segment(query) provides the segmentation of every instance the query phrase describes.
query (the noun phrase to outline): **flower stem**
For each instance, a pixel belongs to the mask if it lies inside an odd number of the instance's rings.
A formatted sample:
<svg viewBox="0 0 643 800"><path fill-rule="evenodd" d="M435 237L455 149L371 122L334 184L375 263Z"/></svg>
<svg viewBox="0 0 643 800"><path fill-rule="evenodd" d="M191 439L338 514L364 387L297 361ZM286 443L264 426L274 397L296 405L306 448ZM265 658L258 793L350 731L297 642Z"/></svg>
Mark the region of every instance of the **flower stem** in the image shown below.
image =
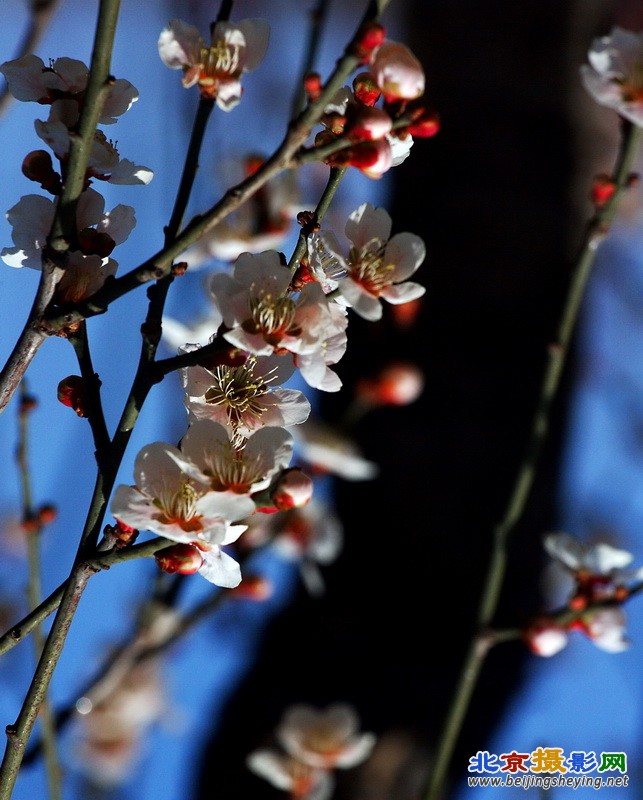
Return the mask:
<svg viewBox="0 0 643 800"><path fill-rule="evenodd" d="M493 532L492 549L477 614L477 630L469 646L440 738L425 800L438 800L441 796L453 753L481 670L488 652L494 641L486 634L497 608L506 570L509 538L522 515L532 488L540 455L547 435L553 402L556 396L565 362L598 245L605 236L627 188L642 134L641 129L623 119L621 143L613 177L616 189L609 201L597 210L588 223L573 269L555 338L548 348L548 357L525 454L519 468L503 515Z"/></svg>

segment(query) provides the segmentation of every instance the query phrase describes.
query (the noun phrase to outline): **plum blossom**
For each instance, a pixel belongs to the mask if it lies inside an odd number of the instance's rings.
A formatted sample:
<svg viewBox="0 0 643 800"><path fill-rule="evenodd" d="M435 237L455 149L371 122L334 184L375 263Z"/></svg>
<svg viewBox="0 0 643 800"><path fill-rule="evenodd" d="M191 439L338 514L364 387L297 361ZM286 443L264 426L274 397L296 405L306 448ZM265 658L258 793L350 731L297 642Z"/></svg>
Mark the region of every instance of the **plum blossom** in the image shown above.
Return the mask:
<svg viewBox="0 0 643 800"><path fill-rule="evenodd" d="M327 299L321 286L315 282L305 284L295 293L290 288L292 274L281 262L279 254L272 250L256 255L244 253L236 260L233 277L223 273L216 273L212 278L211 287L213 298L223 317L223 322L229 330L224 333L224 338L233 345L256 355L269 355L273 353L292 353L304 379L313 387L331 391L339 389L342 383L328 365L338 362L346 350L346 311Z"/></svg>
<svg viewBox="0 0 643 800"><path fill-rule="evenodd" d="M233 437L248 437L256 430L265 426L285 426L296 425L306 420L310 412L310 404L302 392L290 389L272 388L272 384L279 386L294 373L294 365L278 356L251 356L244 364L237 366L220 365L210 369L200 366L188 367L183 372L183 380L186 393L186 404L192 420L211 419L226 427Z"/></svg>
<svg viewBox="0 0 643 800"><path fill-rule="evenodd" d="M591 580L598 585L610 583L617 585L622 585L630 581L643 578L643 567L636 570L626 570L633 560L634 556L627 551L616 548L607 543L601 542L586 544L567 533L562 532L548 534L544 540L544 546L549 555L574 574L577 580Z"/></svg>
<svg viewBox="0 0 643 800"><path fill-rule="evenodd" d="M326 770L312 767L272 749L265 748L254 751L248 757L246 763L251 771L268 781L271 785L280 790L289 792L290 800L329 800L333 794L335 782L331 773Z"/></svg>
<svg viewBox="0 0 643 800"><path fill-rule="evenodd" d="M425 245L421 238L414 234L405 232L390 237L392 222L390 215L382 208L376 208L365 202L350 215L345 228L345 234L352 244L347 257L341 256L339 246L332 235L322 234L323 242L330 255L346 269L346 277L338 279L338 289L343 299L359 316L372 321L380 319L382 315L381 298L393 304L405 303L424 295L425 287L406 279L418 269L425 257Z"/></svg>
<svg viewBox="0 0 643 800"><path fill-rule="evenodd" d="M117 520L136 529L149 530L175 542L195 545L201 550L204 560L199 573L217 586L233 587L239 584L241 575L238 563L220 548L233 543L245 529L246 525L230 525L254 513L254 504L248 496L227 492L213 492L208 485L196 481L179 466L183 459L177 448L163 442L156 442L144 447L137 456L134 469L136 486L118 485L112 498L111 512Z"/></svg>
<svg viewBox="0 0 643 800"><path fill-rule="evenodd" d="M263 427L253 432L239 444L231 440L229 429L211 419L199 419L192 424L181 441L181 457L177 462L184 472L217 492L230 492L240 495L247 495L261 490L267 487L276 473L289 465L292 455L294 438L285 429L278 427Z"/></svg>
<svg viewBox="0 0 643 800"><path fill-rule="evenodd" d="M76 302L93 294L102 286L107 276L115 274L118 262L108 257L114 247L126 240L136 223L133 207L120 204L110 211L104 211L105 202L103 196L92 189L86 189L79 198L76 217L79 249L70 251L68 265L57 289L57 298L63 302ZM41 269L43 252L53 221L58 200L52 200L39 195L25 195L7 213L7 218L11 224L14 248L3 248L0 256L7 265L17 268L22 267Z"/></svg>
<svg viewBox="0 0 643 800"><path fill-rule="evenodd" d="M581 66L581 76L585 87L599 104L612 108L637 126L643 126L643 33L635 33L615 26L609 35L594 40L588 54L589 65Z"/></svg>
<svg viewBox="0 0 643 800"><path fill-rule="evenodd" d="M43 104L51 104L62 99L73 100L74 126L77 121L83 101L89 75L89 70L83 62L65 57L54 60L46 67L42 59L30 53L18 59L6 62L0 66L0 71L6 79L10 93L19 101ZM114 124L117 118L126 112L138 98L138 91L129 81L122 79L114 79L111 84L99 118L99 124Z"/></svg>
<svg viewBox="0 0 643 800"><path fill-rule="evenodd" d="M292 707L286 711L276 732L277 737L281 745L290 756L311 767L321 769L349 768L365 760L369 755L376 741L375 735L371 733L358 733L359 719L354 708L346 704L334 704L324 709L317 709L308 705L301 704Z"/></svg>
<svg viewBox="0 0 643 800"><path fill-rule="evenodd" d="M605 652L614 653L621 652L629 648L630 642L626 634L626 622L625 615L621 608L614 607L596 609L586 613L566 626L560 625L554 621L537 624L528 628L522 636L532 651L538 655L548 657L554 655L565 647L568 642L568 631L579 631L592 641L594 645Z"/></svg>
<svg viewBox="0 0 643 800"><path fill-rule="evenodd" d="M263 19L246 19L234 24L223 20L214 26L209 46L203 40L197 28L175 18L161 33L158 42L159 55L166 66L172 69L183 69L182 84L187 88L198 85L203 97L213 99L222 110L229 111L240 102L243 90L240 80L243 73L254 70L263 59L268 45L269 27Z"/></svg>
<svg viewBox="0 0 643 800"><path fill-rule="evenodd" d="M148 167L137 165L129 159L122 159L114 143L106 137L102 131L96 130L90 151L87 169L87 177L105 181L119 185L146 185L152 180L153 172ZM47 121L35 120L34 124L37 134L52 150L62 162L67 158L70 148L70 118L67 112L69 105L68 101L56 101L51 108L49 117Z"/></svg>
<svg viewBox="0 0 643 800"><path fill-rule="evenodd" d="M322 474L330 473L349 481L360 481L374 478L378 472L378 466L364 457L355 443L332 427L318 420L308 420L293 431L296 441L297 452L300 458L309 464L313 469Z"/></svg>

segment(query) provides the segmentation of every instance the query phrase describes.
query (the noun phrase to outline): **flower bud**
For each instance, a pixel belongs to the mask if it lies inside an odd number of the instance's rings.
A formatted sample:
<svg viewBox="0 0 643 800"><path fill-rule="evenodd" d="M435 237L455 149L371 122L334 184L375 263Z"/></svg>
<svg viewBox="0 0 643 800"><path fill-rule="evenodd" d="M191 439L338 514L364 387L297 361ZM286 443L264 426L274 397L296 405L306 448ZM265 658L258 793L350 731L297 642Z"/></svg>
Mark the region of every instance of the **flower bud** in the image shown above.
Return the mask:
<svg viewBox="0 0 643 800"><path fill-rule="evenodd" d="M315 102L320 96L322 89L321 77L320 77L319 73L311 72L306 75L304 81L304 88L310 102Z"/></svg>
<svg viewBox="0 0 643 800"><path fill-rule="evenodd" d="M281 511L293 508L300 508L306 505L311 499L313 492L313 482L300 468L295 467L284 470L275 488L272 492L272 500L277 509Z"/></svg>
<svg viewBox="0 0 643 800"><path fill-rule="evenodd" d="M59 401L64 405L72 408L79 417L83 418L87 416L87 401L84 383L82 377L75 375L70 375L58 383L57 396Z"/></svg>
<svg viewBox="0 0 643 800"><path fill-rule="evenodd" d="M369 142L362 142L349 150L347 164L359 169L371 178L378 179L392 166L392 157L390 143L384 139L380 139Z"/></svg>
<svg viewBox="0 0 643 800"><path fill-rule="evenodd" d="M116 546L120 548L133 543L139 535L139 531L137 529L125 524L117 518L115 526L106 526L106 533L109 532L116 540Z"/></svg>
<svg viewBox="0 0 643 800"><path fill-rule="evenodd" d="M385 28L379 23L371 21L363 24L358 31L353 44L352 50L354 55L363 63L369 61L375 49L381 46L384 41L386 34Z"/></svg>
<svg viewBox="0 0 643 800"><path fill-rule="evenodd" d="M406 131L414 137L423 138L429 138L434 136L439 132L440 124L438 116L433 112L425 111L421 116L406 128Z"/></svg>
<svg viewBox="0 0 643 800"><path fill-rule="evenodd" d="M550 657L556 654L566 646L568 637L564 629L553 622L546 620L538 621L523 631L523 639L528 647L536 654L545 657Z"/></svg>
<svg viewBox="0 0 643 800"><path fill-rule="evenodd" d="M54 522L57 517L57 508L51 504L44 504L39 507L37 514L37 518L41 526L49 525Z"/></svg>
<svg viewBox="0 0 643 800"><path fill-rule="evenodd" d="M352 139L359 141L370 141L384 138L392 129L392 121L389 115L383 109L367 106L361 106L357 105L351 106L347 115L346 132Z"/></svg>
<svg viewBox="0 0 643 800"><path fill-rule="evenodd" d="M422 372L415 364L398 362L391 364L383 369L375 379L363 379L357 383L357 392L359 396L377 405L386 405L403 406L414 402L420 395L424 388L424 377Z"/></svg>
<svg viewBox="0 0 643 800"><path fill-rule="evenodd" d="M184 575L190 575L195 573L199 570L203 563L203 557L197 548L188 544L180 543L164 549L155 553L155 559L157 564L161 570L169 574L178 573Z"/></svg>
<svg viewBox="0 0 643 800"><path fill-rule="evenodd" d="M42 188L54 195L60 194L61 188L61 177L53 168L52 160L50 155L47 151L41 150L36 150L27 154L22 163L22 173L30 180L39 183Z"/></svg>
<svg viewBox="0 0 643 800"><path fill-rule="evenodd" d="M595 177L591 189L591 199L594 205L600 209L609 201L614 194L616 189L616 184L612 178L604 174L600 174Z"/></svg>
<svg viewBox="0 0 643 800"><path fill-rule="evenodd" d="M354 79L352 85L355 97L361 103L368 106L373 106L381 96L381 92L374 79L369 73L365 72L357 75Z"/></svg>
<svg viewBox="0 0 643 800"><path fill-rule="evenodd" d="M378 48L370 65L370 71L387 101L416 99L424 93L425 83L425 77L421 64L406 46L398 42L386 41Z"/></svg>

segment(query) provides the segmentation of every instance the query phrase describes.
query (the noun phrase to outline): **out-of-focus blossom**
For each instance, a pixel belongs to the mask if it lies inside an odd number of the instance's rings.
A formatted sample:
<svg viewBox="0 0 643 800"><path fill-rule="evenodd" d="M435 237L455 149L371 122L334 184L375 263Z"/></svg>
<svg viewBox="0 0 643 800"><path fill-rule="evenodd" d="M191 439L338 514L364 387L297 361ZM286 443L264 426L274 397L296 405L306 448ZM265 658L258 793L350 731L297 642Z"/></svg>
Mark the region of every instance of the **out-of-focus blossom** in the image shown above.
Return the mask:
<svg viewBox="0 0 643 800"><path fill-rule="evenodd" d="M334 780L332 774L326 770L312 767L272 749L261 749L249 754L246 763L250 770L267 781L276 788L289 793L290 800L330 800L334 789Z"/></svg>
<svg viewBox="0 0 643 800"><path fill-rule="evenodd" d="M329 473L350 481L358 481L371 479L377 475L378 469L376 464L364 458L356 444L345 436L339 433L332 427L317 420L309 420L292 431L295 437L298 456L321 474Z"/></svg>
<svg viewBox="0 0 643 800"><path fill-rule="evenodd" d="M544 540L544 546L548 554L581 579L590 578L597 579L599 583L603 583L607 580L614 584L622 584L634 580L643 578L643 567L636 570L626 570L633 560L633 555L627 551L616 548L607 543L601 542L585 544L566 532L548 534Z"/></svg>
<svg viewBox="0 0 643 800"><path fill-rule="evenodd" d="M643 126L643 33L634 33L615 26L609 35L594 40L588 54L589 65L581 66L581 74L584 85L599 104L612 108L637 126Z"/></svg>
<svg viewBox="0 0 643 800"><path fill-rule="evenodd" d="M367 759L377 739L373 733L359 733L359 718L354 708L345 704L334 704L325 709L319 709L303 704L294 706L286 711L276 732L277 737L281 745L288 754L299 761L312 767L322 769L349 768Z"/></svg>
<svg viewBox="0 0 643 800"><path fill-rule="evenodd" d="M281 427L301 424L310 414L310 404L303 393L297 390L278 388L294 373L294 364L279 356L252 356L241 366L220 365L210 370L200 366L189 367L182 371L186 395L186 404L192 419L211 419L227 427L233 436L247 437L254 431L265 426L276 426Z"/></svg>
<svg viewBox="0 0 643 800"><path fill-rule="evenodd" d="M273 540L273 548L285 559L298 561L303 585L312 596L321 596L325 590L325 583L320 567L333 563L338 557L343 545L343 527L337 516L324 504L313 500L304 507L293 509L278 517L274 523L278 527Z"/></svg>
<svg viewBox="0 0 643 800"><path fill-rule="evenodd" d="M523 638L528 647L536 654L545 657L551 657L566 647L568 640L568 633L563 627L553 622L544 619L542 622L532 624L523 633Z"/></svg>
<svg viewBox="0 0 643 800"><path fill-rule="evenodd" d="M234 212L220 222L203 236L182 255L190 269L200 268L214 260L232 263L243 253L257 253L278 248L282 245L289 234L301 205L300 194L298 190L296 173L289 171L275 176L257 191ZM245 175L234 177L231 182L236 183L254 173L261 165L264 159L256 154L244 159Z"/></svg>
<svg viewBox="0 0 643 800"><path fill-rule="evenodd" d="M147 659L129 669L110 691L96 703L84 697L78 702L79 713L74 745L74 765L90 779L93 784L106 788L117 785L128 778L140 755L147 729L159 720L166 709L164 690L155 660Z"/></svg>
<svg viewBox="0 0 643 800"><path fill-rule="evenodd" d="M376 49L370 62L369 70L374 79L387 101L416 99L424 93L425 83L424 72L420 63L406 46L397 42L387 40Z"/></svg>
<svg viewBox="0 0 643 800"><path fill-rule="evenodd" d="M199 571L205 578L219 586L237 586L241 579L239 564L220 548L234 542L245 529L245 525L230 525L254 513L254 504L248 496L225 492L212 492L209 486L196 482L179 467L182 456L172 445L156 442L144 447L137 456L134 469L136 486L121 485L117 487L111 502L111 512L115 518L137 529L149 530L174 541L197 546L202 552L204 562Z"/></svg>
<svg viewBox="0 0 643 800"><path fill-rule="evenodd" d="M376 377L362 379L357 383L356 392L361 400L374 405L392 405L403 406L414 402L420 395L424 388L424 375L418 366L408 362L395 362L384 367Z"/></svg>
<svg viewBox="0 0 643 800"><path fill-rule="evenodd" d="M39 57L29 54L15 60L6 62L0 66L0 71L6 79L10 93L19 101L51 104L62 99L73 100L75 105L75 119L72 125L76 124L82 107L89 74L89 70L83 62L65 57L56 59L47 68ZM129 81L122 79L113 79L111 83L99 117L99 124L112 124L116 122L116 118L126 112L138 98L138 91Z"/></svg>
<svg viewBox="0 0 643 800"><path fill-rule="evenodd" d="M313 492L313 481L300 469L296 467L285 470L279 478L271 493L273 502L278 510L282 511L296 508L300 508L308 504L311 499Z"/></svg>
<svg viewBox="0 0 643 800"><path fill-rule="evenodd" d="M248 19L235 23L224 21L218 22L213 28L210 45L205 43L196 27L175 18L161 33L158 42L159 55L167 67L183 70L183 86L188 88L197 84L203 97L213 99L222 110L229 111L239 103L243 90L240 80L243 73L254 70L263 59L268 45L269 27L263 19Z"/></svg>
<svg viewBox="0 0 643 800"><path fill-rule="evenodd" d="M62 302L76 302L91 295L102 286L107 276L115 274L118 262L108 257L114 247L127 239L136 222L133 208L120 204L107 213L104 209L104 198L92 189L88 189L80 195L76 216L79 250L72 250L69 254L68 266L57 288L57 297ZM57 201L38 195L25 195L7 213L7 217L12 226L13 248L4 248L0 255L5 263L13 267L42 268L42 256L55 214Z"/></svg>
<svg viewBox="0 0 643 800"><path fill-rule="evenodd" d="M346 269L346 277L338 279L338 288L344 300L363 318L373 321L380 319L382 315L381 298L393 304L402 304L422 296L425 291L424 286L405 280L418 269L425 257L425 245L421 238L411 233L399 233L390 238L392 223L390 215L382 208L376 208L365 202L350 215L344 232L352 244L346 258L341 254L339 245L332 234L321 234L323 244L330 255Z"/></svg>

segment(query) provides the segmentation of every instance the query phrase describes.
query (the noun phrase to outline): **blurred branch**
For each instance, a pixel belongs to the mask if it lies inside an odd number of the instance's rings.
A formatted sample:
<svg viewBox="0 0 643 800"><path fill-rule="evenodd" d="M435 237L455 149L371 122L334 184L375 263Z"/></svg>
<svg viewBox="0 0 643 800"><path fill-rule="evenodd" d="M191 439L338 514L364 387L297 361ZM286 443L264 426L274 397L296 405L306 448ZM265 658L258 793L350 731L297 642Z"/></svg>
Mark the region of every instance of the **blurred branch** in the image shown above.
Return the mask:
<svg viewBox="0 0 643 800"><path fill-rule="evenodd" d="M24 378L20 385L19 432L16 459L19 468L23 510L22 518L27 547L28 571L27 596L28 607L32 609L39 605L42 591L41 586L41 572L40 541L43 525L34 507L29 462L29 418L35 407L35 400L28 392ZM58 752L55 721L49 700L45 695L41 708L40 717L46 776L50 800L61 800L61 773ZM36 626L33 631L33 641L36 660L40 657L44 646L45 638L40 627Z"/></svg>
<svg viewBox="0 0 643 800"><path fill-rule="evenodd" d="M520 465L503 515L493 532L492 551L478 608L477 621L478 633L473 637L454 691L452 702L441 734L425 800L438 800L441 796L451 760L478 678L487 654L493 641L486 634L496 611L506 571L509 539L526 506L534 481L539 460L548 432L553 403L556 396L565 362L571 343L579 311L598 246L605 237L614 218L624 194L630 186L631 173L642 136L642 129L622 119L622 137L613 176L615 192L605 205L597 209L588 224L572 270L566 297L554 339L548 348L548 356L524 457Z"/></svg>

